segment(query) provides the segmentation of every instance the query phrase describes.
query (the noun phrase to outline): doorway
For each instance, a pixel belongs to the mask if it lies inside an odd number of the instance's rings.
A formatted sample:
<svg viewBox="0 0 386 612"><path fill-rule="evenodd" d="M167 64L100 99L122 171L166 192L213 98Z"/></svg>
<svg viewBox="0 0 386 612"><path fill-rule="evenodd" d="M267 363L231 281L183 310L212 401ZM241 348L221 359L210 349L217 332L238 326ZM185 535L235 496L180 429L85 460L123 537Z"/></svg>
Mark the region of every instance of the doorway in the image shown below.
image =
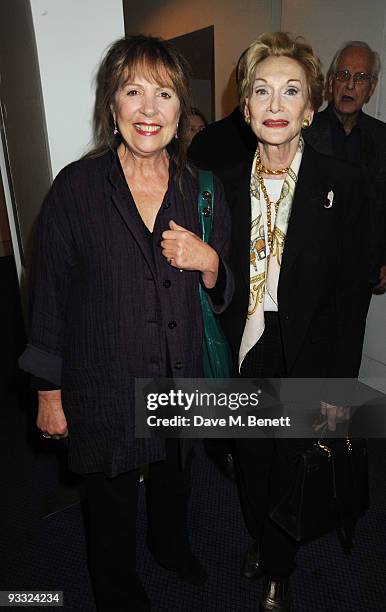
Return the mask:
<svg viewBox="0 0 386 612"><path fill-rule="evenodd" d="M192 96L191 105L197 108L202 112L209 123L215 120L215 96L214 55L214 26L210 26L205 28L185 34L169 40L188 61L192 70L192 77L191 84Z"/></svg>

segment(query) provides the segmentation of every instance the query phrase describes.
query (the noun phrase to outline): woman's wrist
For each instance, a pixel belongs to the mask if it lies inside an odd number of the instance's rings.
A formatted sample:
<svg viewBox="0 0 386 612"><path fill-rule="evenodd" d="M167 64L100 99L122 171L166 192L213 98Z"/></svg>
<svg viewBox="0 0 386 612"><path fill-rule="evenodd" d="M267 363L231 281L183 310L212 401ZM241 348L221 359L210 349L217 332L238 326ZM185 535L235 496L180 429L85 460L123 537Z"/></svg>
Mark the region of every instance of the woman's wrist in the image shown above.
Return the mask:
<svg viewBox="0 0 386 612"><path fill-rule="evenodd" d="M60 399L61 397L61 389L55 389L51 390L37 390L37 391L39 398L45 399L44 398L52 400L53 399Z"/></svg>
<svg viewBox="0 0 386 612"><path fill-rule="evenodd" d="M210 289L214 287L217 281L219 265L219 258L217 253L212 247L208 247L210 250L206 259L205 269L202 270L202 280L206 288Z"/></svg>

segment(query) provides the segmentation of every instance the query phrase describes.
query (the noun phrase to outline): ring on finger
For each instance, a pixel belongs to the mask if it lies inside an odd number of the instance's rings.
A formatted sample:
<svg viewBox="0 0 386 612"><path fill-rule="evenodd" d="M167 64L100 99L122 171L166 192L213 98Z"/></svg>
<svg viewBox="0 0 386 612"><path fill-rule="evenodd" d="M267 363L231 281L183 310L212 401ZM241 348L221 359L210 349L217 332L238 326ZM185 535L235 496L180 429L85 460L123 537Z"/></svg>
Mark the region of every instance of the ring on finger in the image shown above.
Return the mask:
<svg viewBox="0 0 386 612"><path fill-rule="evenodd" d="M53 435L46 433L48 432L43 432L42 435L43 438L48 439L58 440L62 438L64 436L59 435L55 435L54 433Z"/></svg>

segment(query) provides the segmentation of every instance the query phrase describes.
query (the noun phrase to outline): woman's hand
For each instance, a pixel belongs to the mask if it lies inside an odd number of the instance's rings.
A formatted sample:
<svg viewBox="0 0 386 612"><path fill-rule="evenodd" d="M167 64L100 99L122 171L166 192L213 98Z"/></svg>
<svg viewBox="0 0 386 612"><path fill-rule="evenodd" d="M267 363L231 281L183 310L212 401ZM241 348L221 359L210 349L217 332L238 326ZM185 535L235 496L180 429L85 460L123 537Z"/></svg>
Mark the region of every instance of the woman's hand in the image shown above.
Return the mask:
<svg viewBox="0 0 386 612"><path fill-rule="evenodd" d="M325 402L320 402L321 406L321 417L318 421L317 425L313 426L316 431L321 429L327 425L328 430L332 431L336 431L336 424L346 422L350 420L350 408L346 407L332 405Z"/></svg>
<svg viewBox="0 0 386 612"><path fill-rule="evenodd" d="M376 285L375 290L379 293L385 292L386 288L386 265L382 265L380 269L379 276L379 283Z"/></svg>
<svg viewBox="0 0 386 612"><path fill-rule="evenodd" d="M180 226L172 220L169 223L170 230L163 231L161 245L163 255L171 266L183 270L199 270L202 274L202 279L206 287L209 289L213 288L217 280L219 261L218 255L215 250L193 233Z"/></svg>
<svg viewBox="0 0 386 612"><path fill-rule="evenodd" d="M38 391L39 405L38 409L37 424L38 429L47 437L64 438L68 436L67 421L62 407L61 394L61 390L53 390L51 391Z"/></svg>

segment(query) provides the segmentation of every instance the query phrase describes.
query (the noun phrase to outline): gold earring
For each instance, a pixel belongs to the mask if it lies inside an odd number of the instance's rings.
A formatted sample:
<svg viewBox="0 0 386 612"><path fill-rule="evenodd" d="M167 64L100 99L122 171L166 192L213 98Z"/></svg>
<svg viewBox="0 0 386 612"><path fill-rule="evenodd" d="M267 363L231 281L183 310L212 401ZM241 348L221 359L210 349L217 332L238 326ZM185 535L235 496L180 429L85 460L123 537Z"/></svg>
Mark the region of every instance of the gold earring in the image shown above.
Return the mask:
<svg viewBox="0 0 386 612"><path fill-rule="evenodd" d="M249 126L251 122L250 116L245 116L245 121Z"/></svg>
<svg viewBox="0 0 386 612"><path fill-rule="evenodd" d="M310 125L310 121L306 118L304 118L302 122L302 126L301 124L302 129L307 129Z"/></svg>

